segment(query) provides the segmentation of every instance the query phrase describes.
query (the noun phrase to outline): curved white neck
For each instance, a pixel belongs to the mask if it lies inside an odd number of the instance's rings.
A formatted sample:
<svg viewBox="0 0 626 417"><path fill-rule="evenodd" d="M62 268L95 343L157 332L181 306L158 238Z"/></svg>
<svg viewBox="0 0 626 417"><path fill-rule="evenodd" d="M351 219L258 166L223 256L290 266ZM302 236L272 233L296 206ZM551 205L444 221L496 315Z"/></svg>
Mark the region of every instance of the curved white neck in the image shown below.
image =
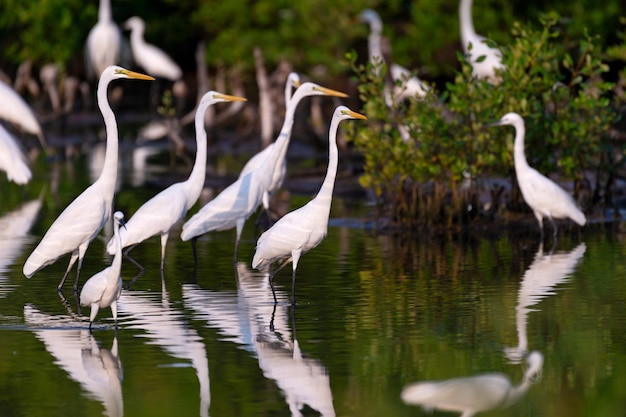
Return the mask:
<svg viewBox="0 0 626 417"><path fill-rule="evenodd" d="M338 162L338 149L336 140L339 124L342 120L338 118L333 118L329 130L329 159L327 172L321 187L317 195L329 197L331 200L337 172ZM330 200L329 205L330 207Z"/></svg>
<svg viewBox="0 0 626 417"><path fill-rule="evenodd" d="M114 271L117 270L117 271L121 270L122 258L122 248L123 244L119 230L120 225L118 224L117 220L114 220L114 236L117 240L117 245L115 245L115 250L114 257L112 262L111 267ZM113 274L108 275L112 280L116 281L118 277Z"/></svg>
<svg viewBox="0 0 626 417"><path fill-rule="evenodd" d="M463 49L467 52L468 44L472 41L476 34L473 23L472 14L472 0L461 0L459 9L460 23L460 31Z"/></svg>
<svg viewBox="0 0 626 417"><path fill-rule="evenodd" d="M107 95L109 82L101 79L98 85L98 90L97 94L98 100L98 105L104 119L107 141L106 145L104 165L100 177L96 180L104 184L106 192L104 193L105 197L112 196L114 192L117 178L118 162L118 130L115 115L108 102Z"/></svg>
<svg viewBox="0 0 626 417"><path fill-rule="evenodd" d="M525 154L525 148L524 144L525 138L525 126L523 121L514 123L515 132L514 151L514 162L516 171L519 173L520 169L522 169L528 166L527 160Z"/></svg>
<svg viewBox="0 0 626 417"><path fill-rule="evenodd" d="M209 106L207 105L200 108L198 108L195 119L196 143L197 147L194 165L190 175L186 182L192 187L188 200L192 205L198 199L203 187L206 174L207 146L207 135L204 124L204 119L205 113Z"/></svg>

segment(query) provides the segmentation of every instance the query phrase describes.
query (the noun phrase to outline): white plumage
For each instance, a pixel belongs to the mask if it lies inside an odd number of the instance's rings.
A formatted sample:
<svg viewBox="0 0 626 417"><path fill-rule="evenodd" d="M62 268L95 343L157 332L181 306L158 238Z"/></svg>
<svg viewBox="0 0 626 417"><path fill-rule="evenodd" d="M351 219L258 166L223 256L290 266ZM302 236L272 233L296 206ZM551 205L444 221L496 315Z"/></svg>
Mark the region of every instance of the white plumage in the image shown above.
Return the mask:
<svg viewBox="0 0 626 417"><path fill-rule="evenodd" d="M78 280L83 258L90 243L98 234L111 215L113 197L117 178L118 156L118 134L115 116L108 102L107 95L107 88L111 81L119 78L132 79L154 80L149 76L138 73L116 66L110 66L102 73L98 85L98 104L104 119L107 135L106 154L103 168L99 178L73 201L63 211L50 227L38 245L33 251L24 264L23 273L28 279L39 270L55 261L67 253L72 253L68 267L57 289L61 290L68 274L74 264L78 259L78 267L74 290L77 290Z"/></svg>
<svg viewBox="0 0 626 417"><path fill-rule="evenodd" d="M47 145L43 130L33 111L23 98L12 88L0 80L0 118L9 122L23 131L37 136L43 148L46 149Z"/></svg>
<svg viewBox="0 0 626 417"><path fill-rule="evenodd" d="M80 295L80 302L81 306L91 306L89 329L91 329L92 324L100 308L110 307L117 327L117 301L121 294L122 284L121 273L122 255L120 241L120 225L123 225L124 214L118 211L114 215L114 237L118 242L117 248L111 265L103 270L97 273L87 280L82 289Z"/></svg>
<svg viewBox="0 0 626 417"><path fill-rule="evenodd" d="M527 162L524 149L525 127L524 120L519 114L512 112L504 115L495 125L510 125L515 128L514 161L517 180L524 199L533 211L543 236L543 218L546 217L553 224L555 236L558 231L554 224L553 219L569 218L581 226L586 224L586 217L577 206L572 197L554 182L531 167Z"/></svg>
<svg viewBox="0 0 626 417"><path fill-rule="evenodd" d="M100 0L99 7L98 21L90 31L87 38L85 50L85 58L87 69L87 74L90 78L94 78L100 75L108 66L115 65L119 63L122 40L122 35L120 29L113 20L110 0Z"/></svg>
<svg viewBox="0 0 626 417"><path fill-rule="evenodd" d="M245 98L226 95L213 91L205 93L196 109L195 122L197 150L196 157L192 171L189 177L186 181L174 184L159 193L142 205L126 224L126 228L120 231L122 247L126 247L137 244L157 234L161 236L161 269L163 269L166 244L171 228L185 217L189 209L195 204L199 197L205 181L207 153L207 136L204 124L204 116L207 109L212 105L219 102L240 101L245 101ZM109 242L107 248L109 254L115 253L117 242L114 236Z"/></svg>
<svg viewBox="0 0 626 417"><path fill-rule="evenodd" d="M23 185L29 182L32 176L31 170L28 165L28 161L18 143L12 135L0 124L0 170L5 171L9 180L15 182L16 184Z"/></svg>
<svg viewBox="0 0 626 417"><path fill-rule="evenodd" d="M355 112L344 106L338 106L334 112L329 129L329 161L326 175L318 194L304 206L285 215L259 237L252 263L252 268L261 268L277 261L285 260L285 264L290 261L293 263L292 283L295 282L295 274L300 256L318 245L326 235L338 162L338 151L336 139L339 124L342 120L353 119L367 119L364 115ZM292 299L294 298L292 284Z"/></svg>

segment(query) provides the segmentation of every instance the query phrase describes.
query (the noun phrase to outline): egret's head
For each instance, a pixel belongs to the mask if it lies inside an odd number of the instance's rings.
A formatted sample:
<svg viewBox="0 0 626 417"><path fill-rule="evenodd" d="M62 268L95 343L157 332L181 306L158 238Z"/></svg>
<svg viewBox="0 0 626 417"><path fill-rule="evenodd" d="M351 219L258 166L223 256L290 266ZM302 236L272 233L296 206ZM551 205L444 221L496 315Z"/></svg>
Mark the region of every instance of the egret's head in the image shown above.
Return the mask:
<svg viewBox="0 0 626 417"><path fill-rule="evenodd" d="M382 22L377 12L371 9L364 9L359 15L359 21L369 24L371 32L382 33Z"/></svg>
<svg viewBox="0 0 626 417"><path fill-rule="evenodd" d="M145 27L145 23L142 18L141 18L137 16L133 16L124 22L123 27L127 30L139 30L144 31Z"/></svg>
<svg viewBox="0 0 626 417"><path fill-rule="evenodd" d="M339 115L342 119L354 119L367 120L367 117L364 115L353 111L348 108L349 107L343 106L338 106L335 111L335 115Z"/></svg>
<svg viewBox="0 0 626 417"><path fill-rule="evenodd" d="M300 94L304 97L307 96L318 95L322 95L339 97L344 98L349 97L345 93L330 89L311 82L305 82L300 85L297 90L295 94Z"/></svg>
<svg viewBox="0 0 626 417"><path fill-rule="evenodd" d="M121 211L116 211L114 214L114 221L120 226L126 228L125 226L124 215Z"/></svg>
<svg viewBox="0 0 626 417"><path fill-rule="evenodd" d="M301 85L300 78L299 74L295 72L291 72L288 76L288 82L293 88L297 88Z"/></svg>
<svg viewBox="0 0 626 417"><path fill-rule="evenodd" d="M248 99L242 97L223 94L215 91L209 91L203 95L200 101L200 105L207 104L211 104L219 102L245 101Z"/></svg>
<svg viewBox="0 0 626 417"><path fill-rule="evenodd" d="M136 72L117 66L110 66L105 69L103 73L110 72L113 78L126 78L133 79L150 80L154 80L154 77L144 74Z"/></svg>
<svg viewBox="0 0 626 417"><path fill-rule="evenodd" d="M521 124L523 125L523 121L522 117L518 114L514 112L510 112L506 114L499 120L489 125L489 126L493 126L508 125L517 126Z"/></svg>

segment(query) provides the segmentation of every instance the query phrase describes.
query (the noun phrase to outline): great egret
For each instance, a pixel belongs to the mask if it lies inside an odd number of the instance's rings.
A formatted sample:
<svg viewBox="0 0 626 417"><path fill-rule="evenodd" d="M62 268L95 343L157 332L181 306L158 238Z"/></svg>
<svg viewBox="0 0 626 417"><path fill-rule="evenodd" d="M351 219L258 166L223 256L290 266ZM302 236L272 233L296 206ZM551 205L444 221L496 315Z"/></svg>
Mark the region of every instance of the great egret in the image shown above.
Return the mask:
<svg viewBox="0 0 626 417"><path fill-rule="evenodd" d="M92 79L101 74L108 66L115 65L119 63L122 40L121 30L113 20L110 0L100 0L99 4L98 21L95 26L91 29L88 35L85 47L85 59L88 77Z"/></svg>
<svg viewBox="0 0 626 417"><path fill-rule="evenodd" d="M167 79L173 81L179 80L182 76L182 70L164 51L157 47L146 42L144 38L145 27L145 23L142 18L135 16L128 19L124 24L124 28L131 30L130 44L134 61L148 73L153 76Z"/></svg>
<svg viewBox="0 0 626 417"><path fill-rule="evenodd" d="M358 119L367 120L366 116L355 112L344 106L340 106L335 109L331 122L329 132L329 161L326 175L318 194L304 206L285 215L259 237L251 267L259 269L276 261L284 261L279 270L290 261L293 265L292 280L292 302L296 301L294 291L296 270L300 256L315 247L326 237L334 185L338 163L338 150L336 140L339 123L344 120L351 119ZM277 271L270 275L270 282L272 282Z"/></svg>
<svg viewBox="0 0 626 417"><path fill-rule="evenodd" d="M135 245L157 234L161 236L161 270L164 266L165 249L171 228L185 217L189 209L195 204L199 197L205 181L207 152L207 135L204 125L204 118L206 110L212 105L219 102L246 101L246 98L222 94L215 91L208 91L201 99L196 111L195 122L197 150L195 162L189 178L185 181L174 184L159 193L142 205L126 224L126 228L120 232L122 245L123 248ZM116 251L117 240L113 237L108 244L107 249L110 255Z"/></svg>
<svg viewBox="0 0 626 417"><path fill-rule="evenodd" d="M271 185L265 192L262 200L265 211L269 211L269 198L276 190L280 188L286 175L286 160L283 156L282 159L276 167ZM239 179L260 167L270 154L277 141L270 144L251 158L245 165L239 175ZM300 76L293 72L288 75L284 93L285 97L285 105L287 110L292 98L292 89L300 87ZM289 114L286 110L285 118L290 117L293 119L294 113ZM288 122L289 135L291 134L292 122ZM289 136L284 147L288 146Z"/></svg>
<svg viewBox="0 0 626 417"><path fill-rule="evenodd" d="M44 133L40 124L32 109L20 95L8 85L0 81L0 118L9 122L21 130L30 134L36 135L43 149L47 151L48 147Z"/></svg>
<svg viewBox="0 0 626 417"><path fill-rule="evenodd" d="M113 238L118 242L113 259L112 264L108 267L94 275L86 281L80 293L80 302L81 306L91 306L89 329L91 329L94 320L100 308L110 307L117 327L117 301L121 295L122 285L121 270L122 260L122 256L120 232L120 225L123 225L124 217L122 212L118 211L114 213L114 234Z"/></svg>
<svg viewBox="0 0 626 417"><path fill-rule="evenodd" d="M302 84L295 92L289 103L281 132L262 164L256 169L244 175L225 189L217 196L203 207L183 225L181 240L186 241L196 238L210 231L221 231L236 228L236 238L234 260L236 260L241 233L245 222L250 215L255 212L263 199L267 197L267 192L275 182L274 178L279 176L280 162L285 156L291 132L295 110L298 104L304 97L324 95L341 97L345 97L344 93L322 87L314 83L308 82ZM268 206L268 202L263 202L264 206Z"/></svg>
<svg viewBox="0 0 626 417"><path fill-rule="evenodd" d="M109 66L102 74L99 80L97 94L98 104L104 119L107 135L106 153L104 165L100 175L96 181L70 203L49 228L39 244L33 251L24 264L23 273L28 278L32 277L34 273L53 262L66 253L72 253L67 270L57 288L60 292L69 272L77 259L78 265L76 278L73 290L77 291L79 275L85 253L91 241L95 238L111 216L113 197L117 178L118 158L118 134L115 116L108 102L107 95L107 89L110 82L116 79L132 79L153 80L153 77L132 71L116 66Z"/></svg>
<svg viewBox="0 0 626 417"><path fill-rule="evenodd" d="M32 176L31 170L28 165L28 161L18 143L8 130L6 130L3 125L0 124L0 170L5 171L9 180L15 182L16 184L23 185L29 182Z"/></svg>
<svg viewBox="0 0 626 417"><path fill-rule="evenodd" d="M524 149L525 127L523 118L517 113L511 112L506 114L497 122L491 125L512 125L515 129L514 156L515 171L518 183L524 199L533 211L538 223L543 237L543 218L547 217L553 227L555 238L557 234L557 228L553 219L569 218L581 226L586 225L586 217L578 207L572 197L554 182L531 167L527 162Z"/></svg>
<svg viewBox="0 0 626 417"><path fill-rule="evenodd" d="M476 33L474 27L472 17L472 0L461 0L459 7L460 26L461 38L463 50L473 68L473 74L476 78L485 80L496 85L499 81L499 77L496 73L497 70L503 70L502 57L500 50L490 47L486 38Z"/></svg>
<svg viewBox="0 0 626 417"><path fill-rule="evenodd" d="M425 96L429 90L428 86L416 76L412 76L409 70L393 62L389 69L392 80L396 83L392 100L398 102L410 98L416 97L420 98ZM371 9L364 9L359 16L360 20L368 24L370 29L370 33L368 37L368 45L369 61L374 65L384 62L384 58L381 46L383 25L381 19L377 12ZM390 105L393 103L386 103Z"/></svg>

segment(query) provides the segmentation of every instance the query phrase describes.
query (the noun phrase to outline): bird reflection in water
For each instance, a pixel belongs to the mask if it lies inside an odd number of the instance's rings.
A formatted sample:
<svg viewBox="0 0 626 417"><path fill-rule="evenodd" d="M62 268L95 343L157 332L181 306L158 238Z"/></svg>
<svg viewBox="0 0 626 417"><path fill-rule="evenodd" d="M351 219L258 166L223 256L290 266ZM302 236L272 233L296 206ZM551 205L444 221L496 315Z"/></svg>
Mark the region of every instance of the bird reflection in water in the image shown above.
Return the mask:
<svg viewBox="0 0 626 417"><path fill-rule="evenodd" d="M304 357L299 345L295 330L294 309L289 309L289 295L282 291L275 291L279 302L275 304L273 292L266 274L251 272L244 263L239 262L236 269L238 290L236 294L222 291L211 291L200 288L197 284L183 284L183 299L186 307L193 311L194 319L206 321L210 327L217 328L226 339L235 342L242 348L252 353L258 360L260 369L265 377L274 380L283 393L292 416L301 416L305 405L323 416L335 416L329 375L324 365L317 360ZM293 335L289 322L291 318L294 328Z"/></svg>
<svg viewBox="0 0 626 417"><path fill-rule="evenodd" d="M124 319L124 328L129 329L135 329L143 332L139 336L150 344L158 345L171 356L180 359L189 360L196 373L200 388L200 417L208 417L210 404L210 383L208 362L205 344L195 330L189 327L182 311L173 307L170 302L163 274L161 274L162 288L161 294L141 291L124 291L118 302L118 310Z"/></svg>
<svg viewBox="0 0 626 417"><path fill-rule="evenodd" d="M24 308L24 316L27 326L32 329L37 338L43 342L47 351L55 358L55 363L68 373L71 378L79 383L83 389L87 392L89 397L101 402L105 409L105 415L112 417L119 417L124 415L124 409L121 382L123 378L122 364L118 356L118 346L117 337L114 338L111 349L102 348L88 329L75 327L76 323L75 318L70 316L51 316L41 312L34 305L26 304Z"/></svg>
<svg viewBox="0 0 626 417"><path fill-rule="evenodd" d="M518 337L518 346L505 349L505 354L511 363L519 363L528 350L527 323L529 313L535 310L530 308L547 297L555 294L554 289L560 284L564 283L574 271L576 267L586 250L586 243L581 243L570 252L558 253L544 253L543 244L540 244L533 262L524 273L518 294L518 300L516 310L516 325Z"/></svg>
<svg viewBox="0 0 626 417"><path fill-rule="evenodd" d="M540 379L544 358L540 352L534 351L527 356L527 368L519 385L514 385L506 375L495 372L437 381L426 381L409 384L403 390L401 396L403 401L408 404L421 406L428 410L435 409L443 411L458 412L464 417L470 417L480 412L484 412L496 409L505 409L517 402L522 398L533 383Z"/></svg>

